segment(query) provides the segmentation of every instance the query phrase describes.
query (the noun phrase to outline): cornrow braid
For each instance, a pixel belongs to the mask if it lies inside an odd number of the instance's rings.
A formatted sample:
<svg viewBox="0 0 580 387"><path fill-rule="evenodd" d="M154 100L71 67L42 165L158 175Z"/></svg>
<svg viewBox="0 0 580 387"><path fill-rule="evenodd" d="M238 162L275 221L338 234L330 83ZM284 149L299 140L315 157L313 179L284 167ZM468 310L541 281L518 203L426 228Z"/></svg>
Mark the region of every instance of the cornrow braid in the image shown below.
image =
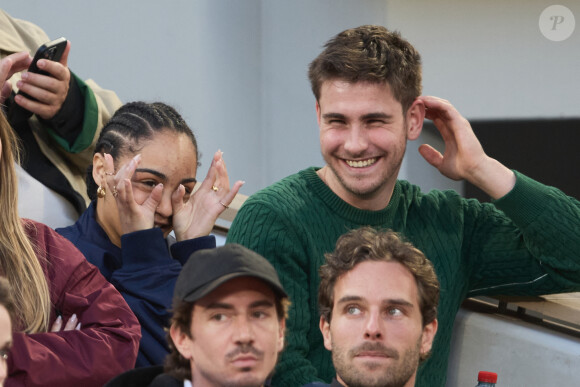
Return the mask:
<svg viewBox="0 0 580 387"><path fill-rule="evenodd" d="M161 102L146 103L141 101L127 103L119 108L103 128L95 147L95 153L108 153L116 160L123 156L136 154L141 148L142 142L151 139L155 134L165 130L185 134L189 137L195 149L197 161L200 157L196 139L186 122L174 108ZM93 165L90 165L87 170L87 194L91 200L96 200L96 191L98 186L92 176Z"/></svg>

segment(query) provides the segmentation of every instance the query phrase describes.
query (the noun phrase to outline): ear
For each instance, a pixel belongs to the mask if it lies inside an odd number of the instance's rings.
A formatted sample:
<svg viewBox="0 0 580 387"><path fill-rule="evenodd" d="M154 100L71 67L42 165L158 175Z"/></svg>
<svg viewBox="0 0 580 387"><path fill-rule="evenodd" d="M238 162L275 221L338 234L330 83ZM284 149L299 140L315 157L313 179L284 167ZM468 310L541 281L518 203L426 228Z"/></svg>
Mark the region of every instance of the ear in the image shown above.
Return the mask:
<svg viewBox="0 0 580 387"><path fill-rule="evenodd" d="M431 323L427 324L423 329L423 332L421 346L421 354L426 354L431 350L434 338L436 334L438 326L438 320L434 319Z"/></svg>
<svg viewBox="0 0 580 387"><path fill-rule="evenodd" d="M191 346L192 339L180 329L174 325L171 325L170 330L170 335L176 348L185 359L192 359Z"/></svg>
<svg viewBox="0 0 580 387"><path fill-rule="evenodd" d="M332 343L330 329L330 323L326 321L324 317L322 316L321 315L319 323L319 327L323 337L324 345L327 350L332 351Z"/></svg>
<svg viewBox="0 0 580 387"><path fill-rule="evenodd" d="M103 154L96 152L93 157L93 167L92 174L93 178L97 185L101 185L105 183L105 159Z"/></svg>
<svg viewBox="0 0 580 387"><path fill-rule="evenodd" d="M321 123L321 111L320 106L318 100L315 103L315 107L317 116L317 120L319 127Z"/></svg>
<svg viewBox="0 0 580 387"><path fill-rule="evenodd" d="M279 327L278 346L278 352L281 352L284 348L285 339L285 335L286 323L285 318L283 318L279 320Z"/></svg>
<svg viewBox="0 0 580 387"><path fill-rule="evenodd" d="M421 99L417 98L409 108L406 113L407 133L407 140L416 140L419 136L421 132L425 116L425 105Z"/></svg>

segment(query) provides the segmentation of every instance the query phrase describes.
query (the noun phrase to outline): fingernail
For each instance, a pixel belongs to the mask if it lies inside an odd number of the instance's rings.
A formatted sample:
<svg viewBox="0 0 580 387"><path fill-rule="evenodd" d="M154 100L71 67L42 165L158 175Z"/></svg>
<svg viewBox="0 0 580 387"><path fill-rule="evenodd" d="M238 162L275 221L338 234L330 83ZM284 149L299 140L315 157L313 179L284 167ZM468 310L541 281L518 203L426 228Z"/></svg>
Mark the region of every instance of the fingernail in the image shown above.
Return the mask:
<svg viewBox="0 0 580 387"><path fill-rule="evenodd" d="M78 320L77 319L77 315L75 314L74 314L71 316L71 320L74 321Z"/></svg>
<svg viewBox="0 0 580 387"><path fill-rule="evenodd" d="M62 323L62 316L60 315L56 318L56 322L60 323L61 321Z"/></svg>
<svg viewBox="0 0 580 387"><path fill-rule="evenodd" d="M81 325L80 321L75 328L75 330L80 330L81 326Z"/></svg>
<svg viewBox="0 0 580 387"><path fill-rule="evenodd" d="M23 72L21 76L22 79L28 79L29 75L27 72ZM19 81L18 83L20 83Z"/></svg>

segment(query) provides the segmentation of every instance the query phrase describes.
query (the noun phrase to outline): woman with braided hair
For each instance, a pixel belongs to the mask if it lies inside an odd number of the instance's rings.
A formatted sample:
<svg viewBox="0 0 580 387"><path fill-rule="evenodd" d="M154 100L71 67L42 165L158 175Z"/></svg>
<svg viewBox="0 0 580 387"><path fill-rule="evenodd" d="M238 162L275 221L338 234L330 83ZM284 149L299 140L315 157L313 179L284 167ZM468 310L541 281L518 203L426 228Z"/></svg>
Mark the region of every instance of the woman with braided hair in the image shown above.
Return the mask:
<svg viewBox="0 0 580 387"><path fill-rule="evenodd" d="M132 102L121 107L104 127L95 148L93 163L87 178L88 193L93 202L74 225L57 231L74 243L84 254L121 293L141 323L142 331L137 366L162 364L168 351L164 329L168 323L174 285L182 266L193 252L199 249L215 247L215 238L209 235L217 218L230 204L243 182L237 181L231 189L225 164L220 151L216 152L206 177L194 194L199 156L196 139L182 117L171 107L163 103ZM169 234L173 229L175 238Z"/></svg>

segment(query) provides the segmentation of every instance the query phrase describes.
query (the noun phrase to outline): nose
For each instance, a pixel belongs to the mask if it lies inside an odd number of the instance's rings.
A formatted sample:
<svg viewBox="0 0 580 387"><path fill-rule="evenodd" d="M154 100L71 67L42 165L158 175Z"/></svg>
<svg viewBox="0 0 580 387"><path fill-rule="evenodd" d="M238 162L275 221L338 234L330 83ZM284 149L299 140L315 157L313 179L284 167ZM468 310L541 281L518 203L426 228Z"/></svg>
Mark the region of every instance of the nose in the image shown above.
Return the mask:
<svg viewBox="0 0 580 387"><path fill-rule="evenodd" d="M161 200L156 210L157 213L164 218L168 218L172 216L172 211L173 211L171 199L171 193L169 189L165 188L164 187L162 195Z"/></svg>
<svg viewBox="0 0 580 387"><path fill-rule="evenodd" d="M365 129L361 125L357 124L353 124L348 130L347 136L344 144L344 148L350 155L356 156L362 154L368 147L368 135Z"/></svg>
<svg viewBox="0 0 580 387"><path fill-rule="evenodd" d="M242 344L246 344L253 343L254 339L254 334L252 325L248 318L241 317L236 319L235 330L235 336L234 338L236 343Z"/></svg>
<svg viewBox="0 0 580 387"><path fill-rule="evenodd" d="M364 333L365 339L373 340L377 340L382 338L382 327L380 318L379 313L375 312L370 312L365 323L365 331Z"/></svg>

